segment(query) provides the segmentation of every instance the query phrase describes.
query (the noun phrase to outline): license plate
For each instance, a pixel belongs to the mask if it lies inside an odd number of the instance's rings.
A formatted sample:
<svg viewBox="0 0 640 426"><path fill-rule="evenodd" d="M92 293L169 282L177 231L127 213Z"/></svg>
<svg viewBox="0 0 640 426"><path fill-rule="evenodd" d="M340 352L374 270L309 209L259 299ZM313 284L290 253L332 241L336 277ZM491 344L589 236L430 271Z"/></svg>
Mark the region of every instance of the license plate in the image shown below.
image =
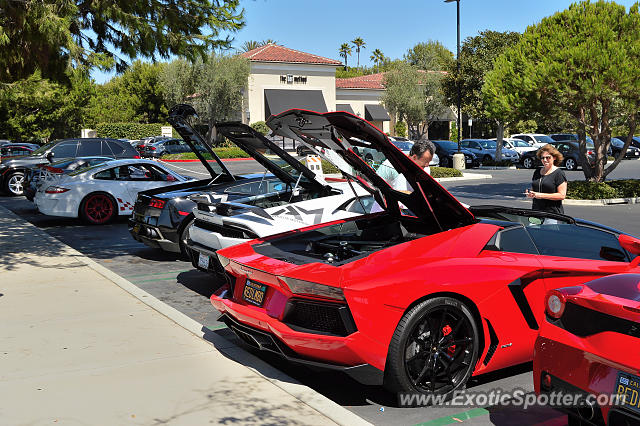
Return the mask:
<svg viewBox="0 0 640 426"><path fill-rule="evenodd" d="M257 283L247 280L244 288L243 295L243 299L248 302L257 306L262 306L264 299L266 291L266 285L261 284Z"/></svg>
<svg viewBox="0 0 640 426"><path fill-rule="evenodd" d="M470 159L466 159L467 164L468 163L471 163L473 161Z"/></svg>
<svg viewBox="0 0 640 426"><path fill-rule="evenodd" d="M617 378L614 392L619 395L625 395L624 400L620 402L624 407L628 408L637 413L640 413L640 377L619 371Z"/></svg>
<svg viewBox="0 0 640 426"><path fill-rule="evenodd" d="M204 269L208 269L209 265L209 256L202 253L199 253L198 264L199 267Z"/></svg>

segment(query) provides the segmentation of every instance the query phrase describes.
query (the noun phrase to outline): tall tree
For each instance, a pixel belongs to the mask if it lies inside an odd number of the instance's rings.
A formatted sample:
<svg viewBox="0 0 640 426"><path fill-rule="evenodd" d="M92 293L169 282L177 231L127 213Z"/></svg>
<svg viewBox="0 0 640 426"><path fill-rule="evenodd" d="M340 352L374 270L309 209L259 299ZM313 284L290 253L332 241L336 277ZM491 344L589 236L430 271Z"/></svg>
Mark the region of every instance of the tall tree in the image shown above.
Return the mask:
<svg viewBox="0 0 640 426"><path fill-rule="evenodd" d="M365 47L366 45L365 41L360 37L358 37L351 41L355 47L357 55L357 66L359 69L359 57L361 49Z"/></svg>
<svg viewBox="0 0 640 426"><path fill-rule="evenodd" d="M429 41L416 44L413 48L409 49L404 58L408 63L426 71L446 71L450 69L454 59L453 53L450 51L439 42L429 40Z"/></svg>
<svg viewBox="0 0 640 426"><path fill-rule="evenodd" d="M493 114L503 116L523 116L533 111L550 118L559 113L569 113L579 136L583 171L586 179L601 181L617 166L621 157L605 169L607 150L610 144L612 118L624 117L628 124L628 136L625 145L625 151L635 130L640 103L640 69L637 65L640 59L640 16L638 4L633 5L627 14L624 6L602 1L595 2L583 1L542 20L539 24L529 27L518 43L496 59L494 69L487 74L483 92ZM593 168L586 161L586 133L593 137L597 162Z"/></svg>
<svg viewBox="0 0 640 426"><path fill-rule="evenodd" d="M344 62L345 64L344 69L346 70L348 66L348 58L352 53L351 47L348 43L344 43L340 46L339 53L340 57L344 58Z"/></svg>
<svg viewBox="0 0 640 426"><path fill-rule="evenodd" d="M395 115L397 121L405 121L408 125L411 137L418 139L428 136L429 125L449 111L440 87L442 78L442 74L438 72L426 72L406 63L401 63L384 75L385 92L380 99L387 109Z"/></svg>
<svg viewBox="0 0 640 426"><path fill-rule="evenodd" d="M258 41L254 40L249 40L242 43L244 44L241 45L239 50L243 52L247 52L258 48L262 46L262 43Z"/></svg>
<svg viewBox="0 0 640 426"><path fill-rule="evenodd" d="M162 74L161 80L165 90L167 102L170 106L180 102L189 102L193 105L203 122L207 124L211 130L215 122L239 119L242 109L243 95L249 75L249 61L239 56L232 56L211 54L206 61L198 60L195 64L191 65L183 60L177 60L168 65ZM208 137L210 141L214 138L210 130Z"/></svg>
<svg viewBox="0 0 640 426"><path fill-rule="evenodd" d="M37 68L42 77L65 81L68 74L64 72L70 67L84 66L110 69L114 67L120 72L127 68L127 61L138 57L157 58L167 58L173 55L183 55L191 60L205 56L208 51L217 47L230 45L231 40L229 36L222 37L222 32L239 30L244 24L243 10L238 11L239 0L196 0L185 2L170 0L156 0L152 2L142 2L126 0L60 1L23 0L19 1L3 1L0 6L0 82L11 82L31 76Z"/></svg>
<svg viewBox="0 0 640 426"><path fill-rule="evenodd" d="M462 110L470 116L477 119L490 117L481 92L486 73L492 70L495 59L508 48L516 44L520 38L520 33L514 32L499 32L487 30L479 33L479 35L465 39L461 47L460 56L460 74L457 73L457 63L452 63L443 83L443 89L448 102L453 105L457 103L458 89L460 83ZM491 115L497 126L498 149L496 155L498 161L501 157L502 144L506 117L498 115Z"/></svg>
<svg viewBox="0 0 640 426"><path fill-rule="evenodd" d="M385 57L383 53L380 49L375 49L370 57L370 59L374 62L376 69L376 71L379 71L380 64L385 61Z"/></svg>

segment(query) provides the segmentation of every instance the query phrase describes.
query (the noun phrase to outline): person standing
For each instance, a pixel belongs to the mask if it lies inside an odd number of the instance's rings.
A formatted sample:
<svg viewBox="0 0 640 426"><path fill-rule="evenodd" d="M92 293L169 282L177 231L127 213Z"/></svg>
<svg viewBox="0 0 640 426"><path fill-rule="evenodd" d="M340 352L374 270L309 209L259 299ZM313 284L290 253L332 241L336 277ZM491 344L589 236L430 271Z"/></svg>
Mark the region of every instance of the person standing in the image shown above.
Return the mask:
<svg viewBox="0 0 640 426"><path fill-rule="evenodd" d="M565 173L558 167L561 163L563 159L562 155L552 144L547 144L539 149L535 155L542 161L542 167L535 170L532 179L532 189L526 191L526 196L533 199L532 209L555 213L564 214L562 203L566 196L567 188L567 179Z"/></svg>

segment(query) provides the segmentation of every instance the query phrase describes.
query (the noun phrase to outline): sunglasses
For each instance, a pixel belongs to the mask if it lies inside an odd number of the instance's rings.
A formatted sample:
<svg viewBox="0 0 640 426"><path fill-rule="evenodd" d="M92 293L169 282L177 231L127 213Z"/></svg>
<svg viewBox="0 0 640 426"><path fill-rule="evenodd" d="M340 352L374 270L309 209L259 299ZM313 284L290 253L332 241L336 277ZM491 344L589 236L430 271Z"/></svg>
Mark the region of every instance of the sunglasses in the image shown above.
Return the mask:
<svg viewBox="0 0 640 426"><path fill-rule="evenodd" d="M554 158L551 156L543 156L542 155L541 160L550 160Z"/></svg>

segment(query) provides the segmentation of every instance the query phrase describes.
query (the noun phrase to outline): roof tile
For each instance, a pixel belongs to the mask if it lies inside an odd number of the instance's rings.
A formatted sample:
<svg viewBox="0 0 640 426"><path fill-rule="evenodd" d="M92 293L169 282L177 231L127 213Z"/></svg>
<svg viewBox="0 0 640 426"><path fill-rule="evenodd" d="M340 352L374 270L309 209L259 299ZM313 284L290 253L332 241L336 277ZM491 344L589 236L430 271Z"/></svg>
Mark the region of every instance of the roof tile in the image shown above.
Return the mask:
<svg viewBox="0 0 640 426"><path fill-rule="evenodd" d="M343 64L339 61L299 51L275 44L270 43L268 44L241 54L241 56L253 61L264 62L302 63L313 64L332 65L339 66Z"/></svg>

